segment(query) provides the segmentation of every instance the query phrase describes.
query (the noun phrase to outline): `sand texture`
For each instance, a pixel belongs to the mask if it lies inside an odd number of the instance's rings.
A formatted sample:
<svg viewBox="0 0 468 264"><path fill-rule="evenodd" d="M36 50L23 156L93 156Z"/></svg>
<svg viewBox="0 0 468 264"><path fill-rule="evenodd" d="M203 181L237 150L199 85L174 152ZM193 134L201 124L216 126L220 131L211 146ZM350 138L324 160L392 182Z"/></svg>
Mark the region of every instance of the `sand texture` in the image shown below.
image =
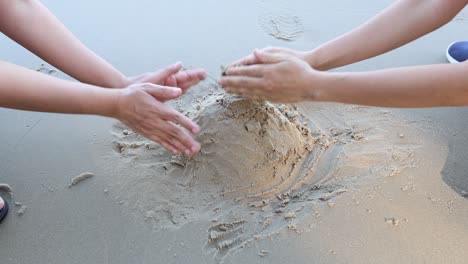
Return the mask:
<svg viewBox="0 0 468 264"><path fill-rule="evenodd" d="M220 66L239 59L260 47L281 46L303 51L312 49L357 26L389 5L393 1L306 1L302 0L214 1L82 1L42 1L85 44L124 73L131 76L159 69L180 59L186 68L205 68L211 78L192 88L181 98L170 103L174 108L193 119L203 128L196 138L202 145L202 151L191 159L171 154L115 120L97 117L38 113L0 109L1 125L0 182L9 184L13 189L0 187L0 193L9 203L11 212L0 225L0 263L48 263L52 264L205 263L209 264L266 263L383 264L392 263L465 264L468 257L468 162L468 108L416 109L387 109L312 102L287 106L243 100L226 94L213 82L219 78ZM409 65L445 63L444 51L451 42L468 35L467 13L465 9L448 25L411 44L379 57L335 70L357 72ZM2 59L60 78L69 78L0 33ZM74 176L88 171L96 175L68 188Z"/></svg>
<svg viewBox="0 0 468 264"><path fill-rule="evenodd" d="M116 169L113 173L116 179L112 186L119 203L140 214L143 220L153 224L154 229L176 229L188 223L202 219L214 223L208 230L209 234L205 251L212 252L219 260L261 238L265 238L284 229L296 230L296 225L306 216L313 214L319 215L315 208L319 204L327 202L327 206L332 207L334 198L354 188L370 177L374 178L398 175L402 170L415 166L414 146L408 145L390 148L389 142L376 130L347 127L345 123L327 129L321 126L321 120L312 120L301 114L300 109L293 105L277 105L266 102L251 101L223 93L215 84L206 81L196 88L197 93L189 94L173 106L189 105L183 112L200 125L202 132L195 138L201 143L202 151L191 159L178 155L172 155L157 145L143 138L121 124L116 124L113 129L115 154L109 157Z"/></svg>

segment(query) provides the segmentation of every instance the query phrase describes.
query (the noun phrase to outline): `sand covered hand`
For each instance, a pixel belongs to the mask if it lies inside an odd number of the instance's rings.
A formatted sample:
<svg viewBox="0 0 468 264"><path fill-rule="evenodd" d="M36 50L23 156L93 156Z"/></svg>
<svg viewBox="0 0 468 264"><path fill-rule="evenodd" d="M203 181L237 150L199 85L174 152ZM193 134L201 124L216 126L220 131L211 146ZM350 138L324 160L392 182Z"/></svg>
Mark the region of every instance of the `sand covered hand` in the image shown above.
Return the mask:
<svg viewBox="0 0 468 264"><path fill-rule="evenodd" d="M136 84L121 90L119 95L115 103L115 112L114 117L118 119L141 135L155 142L160 144L165 148L175 154L183 153L188 156L193 156L200 150L200 146L189 134L186 130L194 134L198 133L200 129L195 123L185 116L162 102L177 98L182 94L182 89L145 83L146 84Z"/></svg>
<svg viewBox="0 0 468 264"><path fill-rule="evenodd" d="M192 86L197 84L206 78L206 71L202 69L184 70L181 62L177 62L162 69L155 72L147 73L137 76L128 78L127 82L127 86L134 84L143 83L150 83L160 85L182 88L182 93L184 93Z"/></svg>
<svg viewBox="0 0 468 264"><path fill-rule="evenodd" d="M305 61L296 57L280 53L276 53L261 51L255 51L251 58L242 65L234 66L229 67L226 71L226 76L222 77L219 83L223 86L226 92L238 94L249 99L260 100L266 100L274 102L286 103L290 103L313 100L324 85L326 73L320 72L315 70Z"/></svg>

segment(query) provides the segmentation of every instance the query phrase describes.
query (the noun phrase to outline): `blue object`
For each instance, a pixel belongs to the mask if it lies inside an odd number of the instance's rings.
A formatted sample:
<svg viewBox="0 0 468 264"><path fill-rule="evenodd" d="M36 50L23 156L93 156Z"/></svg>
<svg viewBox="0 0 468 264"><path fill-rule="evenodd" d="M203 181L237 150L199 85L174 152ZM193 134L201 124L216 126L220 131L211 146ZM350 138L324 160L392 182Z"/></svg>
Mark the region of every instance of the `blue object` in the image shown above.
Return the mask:
<svg viewBox="0 0 468 264"><path fill-rule="evenodd" d="M451 43L447 49L446 54L447 58L450 63L459 63L468 60L468 41L458 41L458 42Z"/></svg>

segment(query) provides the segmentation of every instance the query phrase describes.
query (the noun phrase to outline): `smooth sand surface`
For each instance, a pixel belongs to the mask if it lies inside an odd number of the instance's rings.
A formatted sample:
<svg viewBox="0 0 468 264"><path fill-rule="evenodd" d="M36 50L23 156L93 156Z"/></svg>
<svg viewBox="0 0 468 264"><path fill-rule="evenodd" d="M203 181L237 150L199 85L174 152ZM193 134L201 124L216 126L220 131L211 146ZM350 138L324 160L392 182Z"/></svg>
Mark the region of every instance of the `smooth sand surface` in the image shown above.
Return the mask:
<svg viewBox="0 0 468 264"><path fill-rule="evenodd" d="M302 104L287 107L243 101L223 94L213 81L220 75L219 65L239 58L258 46L285 46L300 49L312 48L354 27L388 5L392 1L235 1L223 3L216 1L143 1L122 3L113 1L85 1L76 2L43 1L87 45L126 73L135 74L158 68L179 60L189 67L206 67L211 78L172 105L198 122L204 130L197 138L202 144L202 152L191 160L172 155L113 120L95 117L54 115L0 109L1 125L0 182L10 185L14 193L5 196L11 203L10 214L0 226L0 263L412 263L465 263L468 258L468 177L467 108L455 108L408 110L372 108L331 104ZM450 42L468 37L468 12L464 12L444 28L405 47L374 59L338 70L366 70L431 63L445 63L444 50ZM55 76L54 69L4 37L0 37L2 58Z"/></svg>

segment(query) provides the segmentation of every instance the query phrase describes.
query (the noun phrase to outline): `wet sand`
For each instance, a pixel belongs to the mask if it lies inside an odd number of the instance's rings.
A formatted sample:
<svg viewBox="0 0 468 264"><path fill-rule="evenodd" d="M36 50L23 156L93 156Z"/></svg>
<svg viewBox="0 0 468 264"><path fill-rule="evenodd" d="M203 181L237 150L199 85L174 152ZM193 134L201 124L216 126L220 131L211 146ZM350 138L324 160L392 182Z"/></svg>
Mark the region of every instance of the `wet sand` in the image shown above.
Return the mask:
<svg viewBox="0 0 468 264"><path fill-rule="evenodd" d="M201 123L207 133L200 135L204 152L192 160L174 157L112 120L94 117L56 115L0 110L1 125L0 182L13 187L11 212L0 228L0 263L6 263L317 263L463 263L467 259L468 233L467 164L466 108L407 110L372 108L331 104L300 104L294 109L268 108L240 102L241 107L253 111L239 112L234 100L224 97L210 79L196 87L185 97L173 105ZM313 47L328 40L362 22L391 1L342 1L338 2L276 1L240 1L221 4L215 1L201 1L118 3L108 1L69 3L45 1L49 8L90 47L128 74L137 74L180 60L190 67L206 67L212 77L220 76L219 65L241 57L256 47L279 45L302 49ZM449 43L468 35L468 24L463 13L446 27L403 48L369 61L350 66L344 70L365 70L429 63L445 63L444 50ZM54 69L1 36L3 59L56 75ZM307 148L299 133L275 154L269 147L281 144L282 130L274 123L284 119L289 136L297 113L300 124L308 127L314 142ZM95 176L79 182L72 179L89 171ZM112 12L103 16L109 5L113 5ZM224 126L219 126L217 117L223 117ZM185 11L176 10L174 6L184 6ZM275 133L266 136L264 128ZM255 153L261 154L256 163ZM289 170L296 166L301 170Z"/></svg>

